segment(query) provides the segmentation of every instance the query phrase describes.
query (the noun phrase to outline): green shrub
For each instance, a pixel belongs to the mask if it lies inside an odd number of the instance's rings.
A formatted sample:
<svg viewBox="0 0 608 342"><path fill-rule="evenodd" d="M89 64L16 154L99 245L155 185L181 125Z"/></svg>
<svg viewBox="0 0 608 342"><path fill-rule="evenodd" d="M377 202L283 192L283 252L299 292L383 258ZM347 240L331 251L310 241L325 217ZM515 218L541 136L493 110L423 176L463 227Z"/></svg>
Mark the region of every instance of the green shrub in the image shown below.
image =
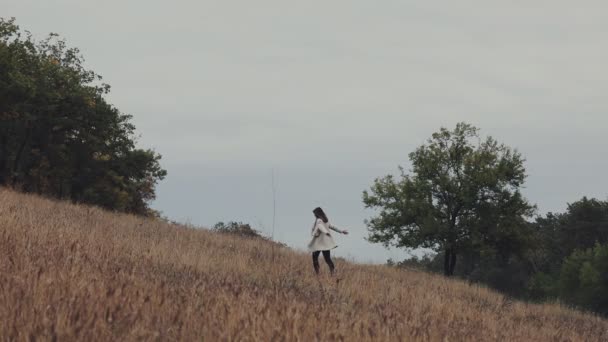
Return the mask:
<svg viewBox="0 0 608 342"><path fill-rule="evenodd" d="M238 235L248 237L256 237L263 238L259 231L255 230L248 224L240 222L231 221L227 223L219 222L214 225L213 230L222 233L226 233Z"/></svg>
<svg viewBox="0 0 608 342"><path fill-rule="evenodd" d="M540 300L548 298L556 297L558 289L557 286L558 282L555 277L549 274L543 272L539 272L532 275L528 281L527 290L527 294L529 299L536 300Z"/></svg>
<svg viewBox="0 0 608 342"><path fill-rule="evenodd" d="M279 247L286 247L287 245L283 243L275 241L270 237L264 236L258 231L254 229L248 224L240 222L231 221L226 223L222 222L219 222L214 225L213 230L219 233L237 235L243 237L249 238L260 239Z"/></svg>
<svg viewBox="0 0 608 342"><path fill-rule="evenodd" d="M559 293L561 298L565 301L574 305L587 308L602 314L608 314L608 245L604 245L596 244L596 246L589 249L576 251L566 258L562 266L559 279Z"/></svg>

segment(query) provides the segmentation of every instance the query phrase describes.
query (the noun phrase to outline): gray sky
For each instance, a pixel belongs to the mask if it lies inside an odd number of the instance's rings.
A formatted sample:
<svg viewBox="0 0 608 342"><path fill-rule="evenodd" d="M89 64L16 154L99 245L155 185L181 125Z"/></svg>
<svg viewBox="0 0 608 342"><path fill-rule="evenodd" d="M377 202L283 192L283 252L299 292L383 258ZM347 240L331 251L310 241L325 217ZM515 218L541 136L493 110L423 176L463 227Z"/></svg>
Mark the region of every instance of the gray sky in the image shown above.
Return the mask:
<svg viewBox="0 0 608 342"><path fill-rule="evenodd" d="M134 118L142 147L152 147L162 154L169 176L158 186L158 199L153 205L173 219L207 227L220 220L243 220L270 234L272 223L271 172L274 168L277 194L276 238L296 248L305 248L312 220L311 209L323 205L334 224L351 229L352 235L338 237L337 255L363 262L383 262L389 257L401 259L406 254L366 243L364 219L373 214L362 207L361 194L376 177L396 172L398 164L408 167L407 155L441 126L451 128L461 120L479 126L483 133L515 147L526 156L529 176L525 193L531 202L538 204L540 212L565 210L566 204L586 195L606 199L608 192L608 144L605 137L608 126L608 3L604 1L473 1L444 2L416 1L217 1L59 1L2 0L0 17L16 17L19 25L41 38L49 32L57 32L83 52L89 66L113 87L109 101Z"/></svg>

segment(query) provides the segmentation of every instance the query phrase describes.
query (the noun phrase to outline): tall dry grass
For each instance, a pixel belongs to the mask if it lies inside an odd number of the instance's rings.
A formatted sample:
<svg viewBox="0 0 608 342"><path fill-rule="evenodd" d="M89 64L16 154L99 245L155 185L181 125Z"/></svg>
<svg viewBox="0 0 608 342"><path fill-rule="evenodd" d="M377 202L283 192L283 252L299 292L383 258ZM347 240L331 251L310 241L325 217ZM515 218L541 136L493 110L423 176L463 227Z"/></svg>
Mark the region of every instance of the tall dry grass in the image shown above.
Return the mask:
<svg viewBox="0 0 608 342"><path fill-rule="evenodd" d="M556 305L535 305L514 301L482 287L419 272L398 270L383 266L368 266L342 262L336 263L342 280L337 284L329 277L314 277L309 255L285 249L275 249L274 257L267 242L243 239L132 216L109 213L93 207L79 206L16 193L0 188L0 339L5 340L185 340L221 341L304 341L327 340L358 341L370 340L391 341L425 340L438 341L593 341L608 340L608 321Z"/></svg>

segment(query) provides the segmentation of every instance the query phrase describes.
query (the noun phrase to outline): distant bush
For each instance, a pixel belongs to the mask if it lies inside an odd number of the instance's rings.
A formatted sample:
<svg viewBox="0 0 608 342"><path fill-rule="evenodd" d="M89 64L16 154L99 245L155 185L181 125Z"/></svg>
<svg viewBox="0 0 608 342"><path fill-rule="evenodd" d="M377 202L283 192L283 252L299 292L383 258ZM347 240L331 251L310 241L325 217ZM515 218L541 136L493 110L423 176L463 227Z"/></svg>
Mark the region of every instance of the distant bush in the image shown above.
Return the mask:
<svg viewBox="0 0 608 342"><path fill-rule="evenodd" d="M284 248L286 245L282 243L274 241L270 238L261 234L262 233L254 229L248 224L240 222L230 221L226 223L220 222L215 224L212 230L219 233L236 235L249 238L255 238L264 240L275 244Z"/></svg>
<svg viewBox="0 0 608 342"><path fill-rule="evenodd" d="M406 268L415 269L433 272L440 272L441 268L437 265L437 261L436 254L432 253L430 254L425 254L420 257L416 256L400 261L395 261L391 259L387 259L387 265L396 267L401 268Z"/></svg>
<svg viewBox="0 0 608 342"><path fill-rule="evenodd" d="M264 238L259 231L255 230L248 224L240 222L231 221L226 223L223 222L219 222L214 225L213 230L221 233L225 233L238 235L248 237L255 237Z"/></svg>

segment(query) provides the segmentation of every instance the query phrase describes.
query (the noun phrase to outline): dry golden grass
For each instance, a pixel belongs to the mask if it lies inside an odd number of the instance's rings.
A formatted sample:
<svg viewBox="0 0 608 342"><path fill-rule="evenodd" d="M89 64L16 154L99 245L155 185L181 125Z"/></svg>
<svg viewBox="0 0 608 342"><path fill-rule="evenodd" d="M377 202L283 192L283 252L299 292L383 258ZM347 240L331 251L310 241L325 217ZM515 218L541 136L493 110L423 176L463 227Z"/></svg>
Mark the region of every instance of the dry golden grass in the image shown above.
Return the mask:
<svg viewBox="0 0 608 342"><path fill-rule="evenodd" d="M276 248L274 258L267 242L243 239L132 216L109 213L96 208L74 205L11 192L0 188L0 339L5 340L25 340L33 337L44 340L122 340L295 341L333 340L354 341L374 340L387 341L462 341L593 341L608 340L608 321L556 305L535 305L514 301L482 287L419 272L398 270L383 266L358 265L339 261L337 265L342 281L338 284L326 277L317 278L313 274L309 255Z"/></svg>

